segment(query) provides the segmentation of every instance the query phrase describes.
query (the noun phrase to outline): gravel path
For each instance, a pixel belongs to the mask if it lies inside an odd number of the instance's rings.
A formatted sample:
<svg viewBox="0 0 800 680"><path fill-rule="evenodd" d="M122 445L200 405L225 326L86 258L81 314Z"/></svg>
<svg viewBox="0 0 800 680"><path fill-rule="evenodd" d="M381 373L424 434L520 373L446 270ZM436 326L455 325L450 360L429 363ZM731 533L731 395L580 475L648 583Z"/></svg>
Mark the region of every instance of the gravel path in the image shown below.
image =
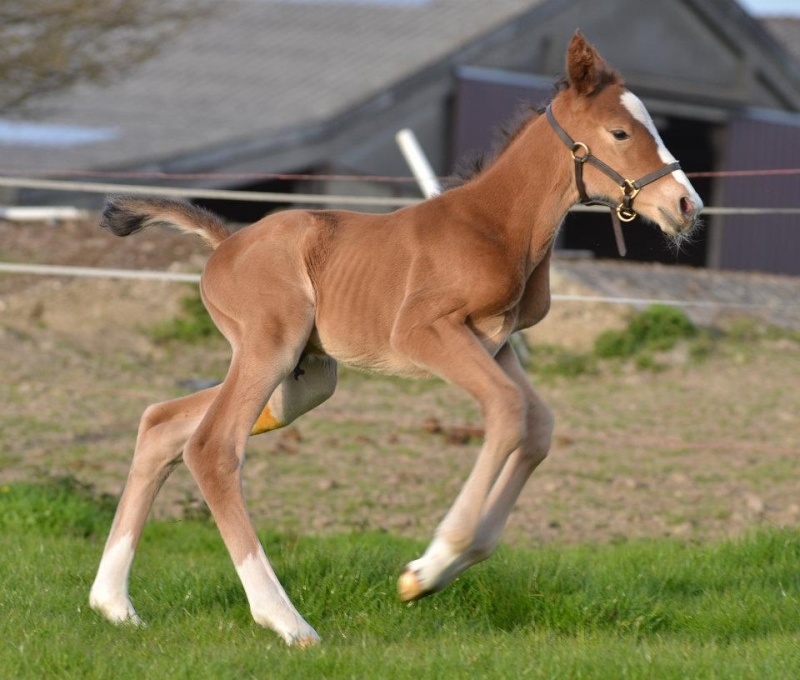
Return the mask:
<svg viewBox="0 0 800 680"><path fill-rule="evenodd" d="M787 328L800 329L800 277L781 276L747 272L720 271L685 267L610 261L557 259L553 270L561 277L599 295L614 297L649 298L692 301L711 301L729 305L747 305L752 307L741 308L718 306L688 306L685 310L696 324L710 325L742 315L754 316L768 323Z"/></svg>

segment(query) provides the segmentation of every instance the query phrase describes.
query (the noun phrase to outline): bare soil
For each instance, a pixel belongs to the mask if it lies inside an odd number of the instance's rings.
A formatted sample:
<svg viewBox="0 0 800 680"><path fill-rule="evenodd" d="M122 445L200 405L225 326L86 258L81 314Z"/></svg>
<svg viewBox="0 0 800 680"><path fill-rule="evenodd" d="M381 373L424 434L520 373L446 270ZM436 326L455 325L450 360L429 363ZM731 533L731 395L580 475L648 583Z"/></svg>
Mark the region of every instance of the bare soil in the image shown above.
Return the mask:
<svg viewBox="0 0 800 680"><path fill-rule="evenodd" d="M800 526L800 389L800 346L792 340L761 338L719 345L704 361L692 360L684 347L662 358L668 368L657 373L624 364L603 364L597 374L542 380L538 387L557 415L557 428L552 453L523 492L505 537L512 543L610 541L670 535L696 541L739 533L760 525ZM119 494L124 483L140 414L147 404L187 393L191 384L223 378L230 353L222 340L196 346L155 344L146 329L175 315L190 286L172 283L0 275L0 484L68 474L104 493ZM256 523L288 533L384 530L418 538L429 537L469 471L480 443L481 425L475 406L455 388L438 382L396 380L343 370L335 397L288 429L251 439L246 468L246 490ZM0 260L198 271L208 253L197 240L155 230L123 240L104 234L92 223L41 226L0 224ZM585 348L601 329L623 326L628 310L606 306L556 302L546 323L531 333L532 340ZM181 467L168 482L154 509L158 517L179 517L205 512L189 474ZM557 267L554 292L597 292L584 277L570 276L568 268Z"/></svg>

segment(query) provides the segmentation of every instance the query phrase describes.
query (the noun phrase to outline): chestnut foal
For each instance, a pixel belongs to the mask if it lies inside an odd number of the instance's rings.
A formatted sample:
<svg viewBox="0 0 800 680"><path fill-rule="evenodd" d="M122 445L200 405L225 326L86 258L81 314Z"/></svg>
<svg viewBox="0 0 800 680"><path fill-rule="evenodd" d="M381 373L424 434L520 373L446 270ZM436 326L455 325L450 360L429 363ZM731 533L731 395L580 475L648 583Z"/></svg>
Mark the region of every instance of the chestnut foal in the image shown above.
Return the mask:
<svg viewBox="0 0 800 680"><path fill-rule="evenodd" d="M488 557L494 550L510 512L529 475L547 455L554 421L507 343L510 333L539 323L550 307L549 265L554 237L567 211L579 199L615 206L623 219L639 213L676 239L692 230L703 203L661 141L646 110L579 32L567 47L567 85L554 97L547 116L533 116L487 169L465 184L414 206L383 215L336 211L288 211L275 214L233 234L211 213L175 201L112 196L101 224L121 237L158 223L198 234L215 249L202 276L201 292L209 313L232 346L232 364L222 385L147 408L142 417L132 466L90 595L90 605L113 622L141 623L128 597L128 574L144 522L161 485L182 458L196 480L215 519L242 582L255 621L276 631L288 644L309 645L320 639L288 599L255 534L240 487L247 437L282 427L327 399L335 390L337 362L396 375L439 377L464 389L480 406L485 422L486 438L473 469L423 556L409 563L397 583L401 600L412 600L441 590L466 568Z"/></svg>

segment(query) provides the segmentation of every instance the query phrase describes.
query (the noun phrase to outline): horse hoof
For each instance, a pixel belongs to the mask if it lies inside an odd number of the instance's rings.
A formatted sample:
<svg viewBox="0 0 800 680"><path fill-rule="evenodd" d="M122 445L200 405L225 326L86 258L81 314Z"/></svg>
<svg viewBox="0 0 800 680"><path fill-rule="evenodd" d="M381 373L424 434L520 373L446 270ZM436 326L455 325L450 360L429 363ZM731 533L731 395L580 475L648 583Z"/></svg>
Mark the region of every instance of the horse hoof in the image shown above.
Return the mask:
<svg viewBox="0 0 800 680"><path fill-rule="evenodd" d="M400 600L404 602L409 602L421 598L426 594L423 589L416 574L411 570L407 568L401 575L398 580L397 587Z"/></svg>
<svg viewBox="0 0 800 680"><path fill-rule="evenodd" d="M146 627L146 623L140 618L127 598L122 601L105 601L93 595L90 598L90 608L99 614L108 621L115 625L123 626L142 627Z"/></svg>
<svg viewBox="0 0 800 680"><path fill-rule="evenodd" d="M320 638L315 635L307 635L296 639L292 641L291 646L297 648L304 649L315 646L320 644Z"/></svg>

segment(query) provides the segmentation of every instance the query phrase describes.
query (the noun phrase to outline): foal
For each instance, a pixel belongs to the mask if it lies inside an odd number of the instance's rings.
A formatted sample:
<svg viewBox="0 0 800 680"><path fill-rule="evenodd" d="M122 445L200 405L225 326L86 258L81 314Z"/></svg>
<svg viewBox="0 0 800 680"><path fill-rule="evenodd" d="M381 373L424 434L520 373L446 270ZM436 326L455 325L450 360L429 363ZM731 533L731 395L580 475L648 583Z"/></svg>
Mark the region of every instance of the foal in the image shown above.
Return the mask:
<svg viewBox="0 0 800 680"><path fill-rule="evenodd" d="M121 237L158 223L198 234L215 250L205 269L200 289L207 309L233 349L229 372L220 386L146 408L141 420L132 466L90 595L90 605L113 622L141 623L128 597L128 574L144 522L161 485L182 458L199 485L242 581L254 620L276 631L288 644L309 645L320 639L288 599L255 534L241 491L241 474L247 437L282 427L327 399L335 390L337 362L396 375L439 377L464 389L480 406L485 423L486 438L473 469L423 556L409 563L397 583L401 600L411 600L441 590L466 568L488 557L494 551L510 512L527 479L549 451L553 422L551 413L531 385L507 341L510 333L537 324L549 311L549 263L555 234L569 208L579 199L615 205L623 219L639 212L675 239L692 229L703 204L661 141L646 110L579 32L574 34L567 51L567 84L554 98L547 116L533 117L488 168L468 183L417 205L382 216L339 211L290 211L274 214L232 235L211 213L175 201L111 197L101 224Z"/></svg>

